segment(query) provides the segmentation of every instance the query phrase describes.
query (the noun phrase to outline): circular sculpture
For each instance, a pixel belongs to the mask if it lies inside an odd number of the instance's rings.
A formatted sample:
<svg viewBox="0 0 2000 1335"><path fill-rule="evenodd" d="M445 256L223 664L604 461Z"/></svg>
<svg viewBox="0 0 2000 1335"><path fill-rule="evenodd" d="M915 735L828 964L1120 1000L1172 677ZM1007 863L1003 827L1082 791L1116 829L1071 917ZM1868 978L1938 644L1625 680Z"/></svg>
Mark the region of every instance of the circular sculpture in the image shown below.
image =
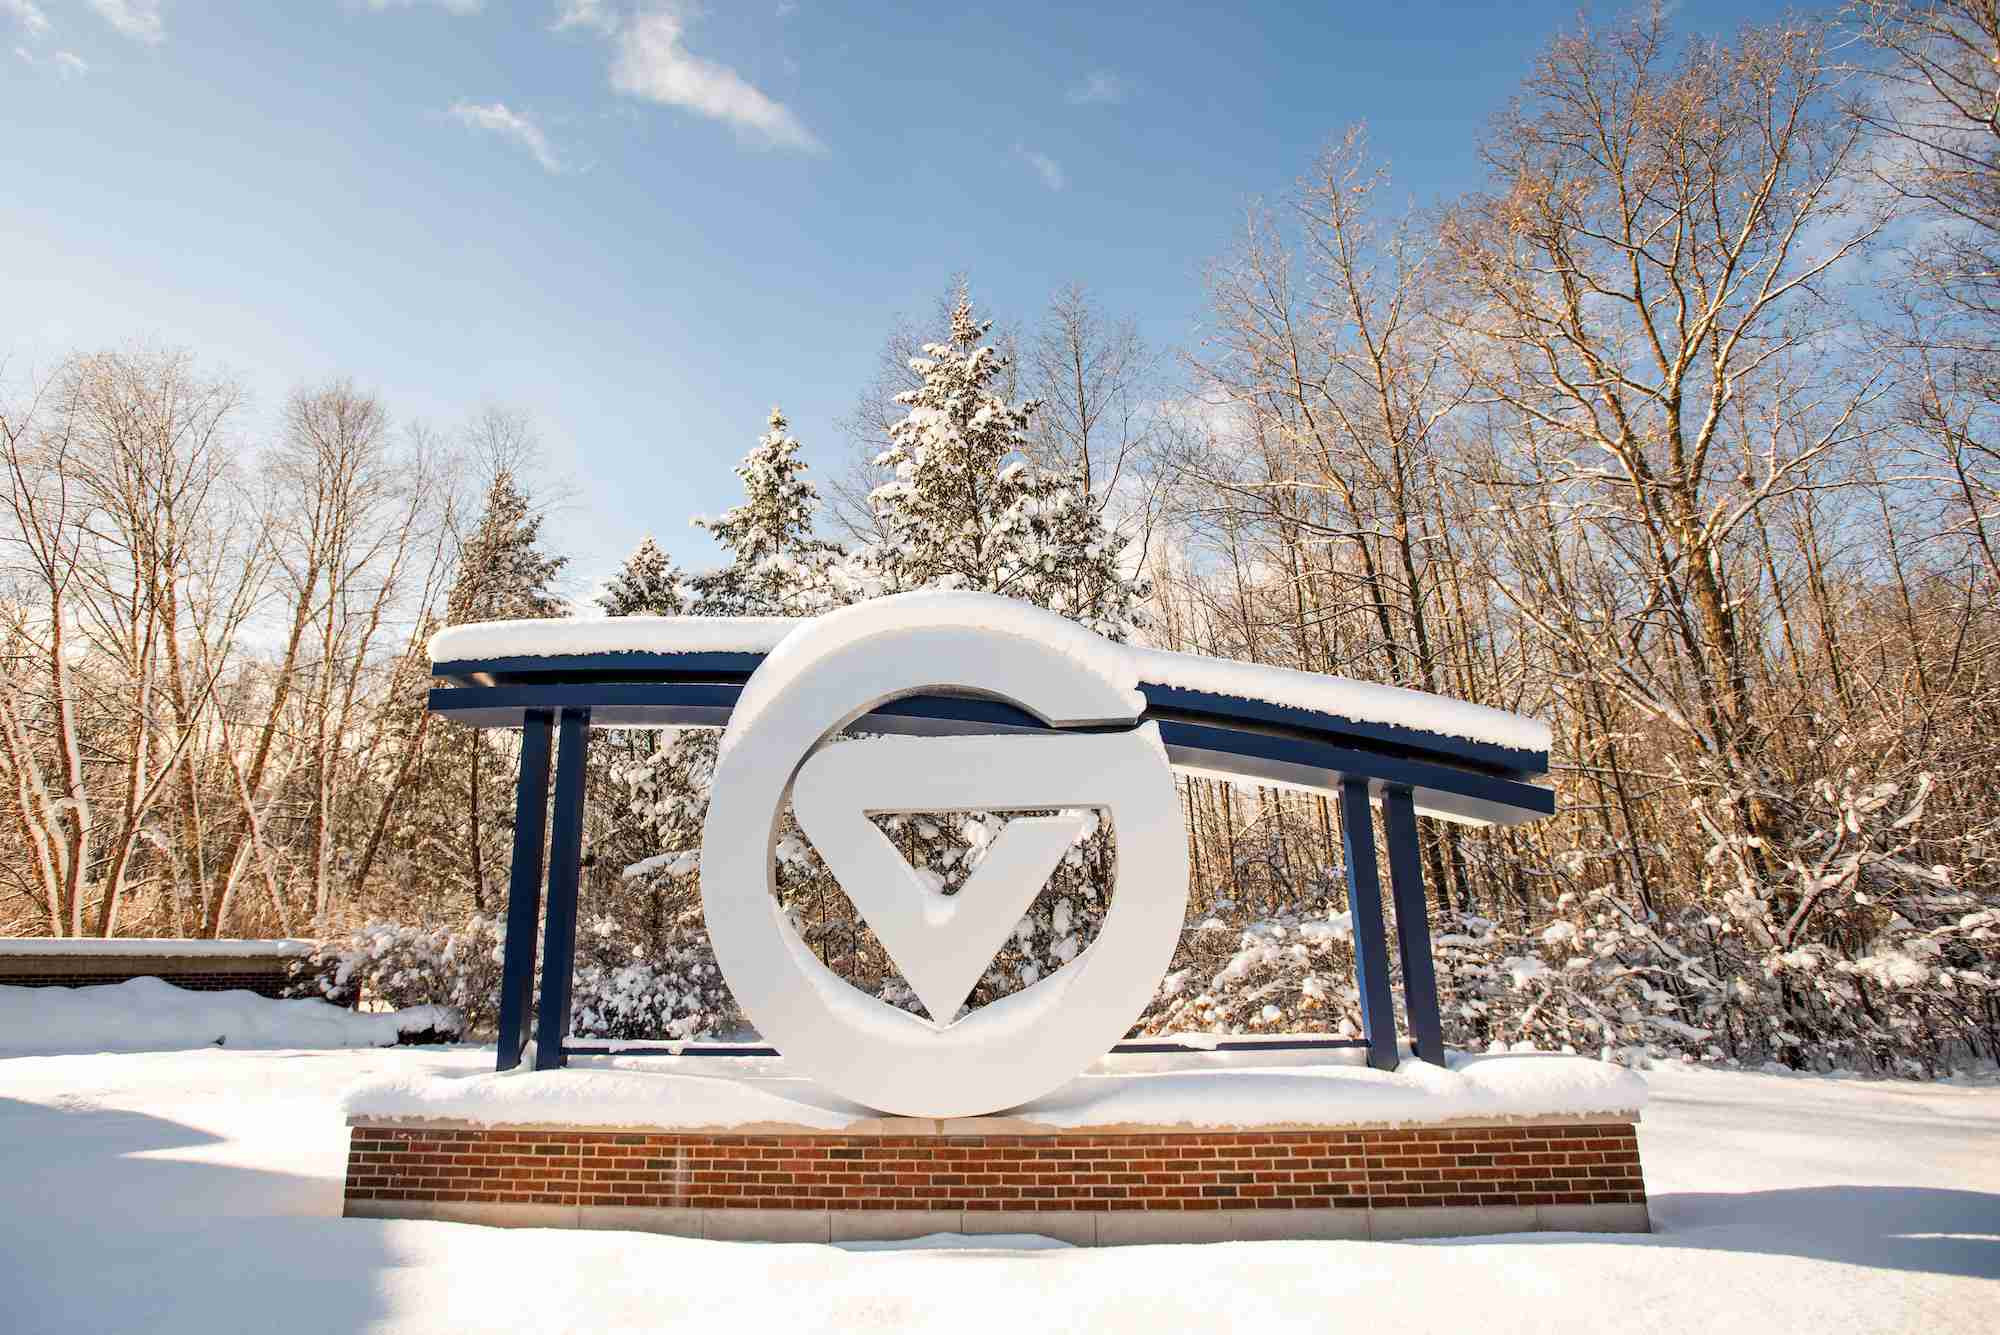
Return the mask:
<svg viewBox="0 0 2000 1335"><path fill-rule="evenodd" d="M1001 597L937 601L907 594L846 608L803 624L772 651L747 684L723 737L704 830L701 880L704 910L718 961L742 1010L793 1068L856 1102L886 1113L928 1117L968 1116L1011 1108L1056 1088L1110 1049L1136 1020L1171 959L1185 913L1188 861L1173 782L1156 726L1138 722L1144 701L1103 669L1105 642L1073 622ZM1116 873L1108 911L1095 941L1076 960L1022 991L956 1019L963 1001L1082 827L1072 808L1108 809L1116 842ZM821 965L786 919L775 898L775 843L788 796L802 828L917 993L929 1020L865 995ZM869 818L873 813L970 810L1058 810L1062 815L1012 818L959 893L947 896L924 883ZM994 699L1025 709L1057 732L836 741L855 720L898 697L955 693Z"/></svg>

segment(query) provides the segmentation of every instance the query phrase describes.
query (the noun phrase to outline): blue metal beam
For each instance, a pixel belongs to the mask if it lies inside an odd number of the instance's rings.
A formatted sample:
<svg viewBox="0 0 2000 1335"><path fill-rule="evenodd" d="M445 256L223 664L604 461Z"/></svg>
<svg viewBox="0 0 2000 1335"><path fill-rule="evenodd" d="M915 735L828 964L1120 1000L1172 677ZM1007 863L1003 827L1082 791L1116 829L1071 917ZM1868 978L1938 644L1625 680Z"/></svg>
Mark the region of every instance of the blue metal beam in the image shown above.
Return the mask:
<svg viewBox="0 0 2000 1335"><path fill-rule="evenodd" d="M537 1030L536 1070L556 1069L566 1064L564 1045L569 1029L584 810L585 766L591 713L588 709L566 708L559 716L553 828L549 848L550 869Z"/></svg>
<svg viewBox="0 0 2000 1335"><path fill-rule="evenodd" d="M1319 740L1165 719L1158 724L1170 761L1178 766L1254 783L1265 782L1331 793L1346 779L1359 778L1410 787L1425 813L1493 824L1519 824L1553 813L1553 790L1511 779L1341 744L1338 739Z"/></svg>
<svg viewBox="0 0 2000 1335"><path fill-rule="evenodd" d="M1147 719L1183 718L1225 726L1248 727L1305 738L1335 735L1383 752L1477 769L1503 776L1535 775L1547 771L1547 753L1506 747L1406 727L1354 719L1304 708L1143 682L1138 687L1147 700Z"/></svg>
<svg viewBox="0 0 2000 1335"><path fill-rule="evenodd" d="M762 652L618 653L511 657L471 660L440 660L432 665L432 677L458 685L483 686L556 682L630 682L704 680L742 682L764 659Z"/></svg>
<svg viewBox="0 0 2000 1335"><path fill-rule="evenodd" d="M1382 790L1385 834L1389 855L1391 888L1408 1023L1418 1057L1430 1063L1445 1064L1439 1003L1432 953L1427 899L1422 875L1416 816L1410 789L1390 785Z"/></svg>
<svg viewBox="0 0 2000 1335"><path fill-rule="evenodd" d="M1393 1071L1399 1063L1392 997L1368 784L1362 779L1344 779L1339 786L1342 833L1357 981L1364 1031L1369 1047L1369 1066Z"/></svg>
<svg viewBox="0 0 2000 1335"><path fill-rule="evenodd" d="M497 1071L518 1067L526 1039L533 992L536 942L540 916L544 839L546 834L552 716L545 711L531 711L524 719L507 908L500 1003Z"/></svg>
<svg viewBox="0 0 2000 1335"><path fill-rule="evenodd" d="M1500 746L1415 728L1354 719L1327 712L1142 681L1138 686L1146 701L1148 719L1182 718L1316 737L1335 734L1371 748L1509 776L1532 776L1547 772L1546 752ZM432 668L433 679L459 687L639 686L663 684L742 685L765 657L755 652L617 653L438 661ZM463 713L474 701L434 698L434 706ZM600 717L597 726L612 726Z"/></svg>
<svg viewBox="0 0 2000 1335"><path fill-rule="evenodd" d="M1254 720L1235 727L1216 717L1188 718L1167 714L1157 720L1171 760L1177 765L1255 782L1277 783L1331 793L1343 778L1354 777L1409 787L1423 812L1474 821L1513 825L1553 813L1554 792L1507 773L1449 763L1333 726L1318 735ZM724 726L742 688L714 681L480 686L439 688L430 693L430 708L456 721L478 727L517 726L529 710L586 709L597 727ZM857 725L861 730L926 735L982 731L1041 730L1044 726L1029 713L1001 702L958 696L918 696L890 702Z"/></svg>

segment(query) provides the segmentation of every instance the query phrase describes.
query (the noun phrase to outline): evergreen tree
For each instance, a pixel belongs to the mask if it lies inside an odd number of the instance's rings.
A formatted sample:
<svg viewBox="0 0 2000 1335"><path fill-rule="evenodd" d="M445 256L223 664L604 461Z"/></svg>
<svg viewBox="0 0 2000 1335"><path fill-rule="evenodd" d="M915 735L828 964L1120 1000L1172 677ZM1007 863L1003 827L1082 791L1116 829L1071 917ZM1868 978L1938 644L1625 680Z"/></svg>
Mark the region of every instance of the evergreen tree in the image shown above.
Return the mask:
<svg viewBox="0 0 2000 1335"><path fill-rule="evenodd" d="M700 615L812 615L835 602L828 575L841 552L837 545L812 536L821 500L815 487L805 476L807 465L798 458L799 444L780 409L772 408L766 432L735 469L744 486L745 500L716 519L698 518L693 524L711 535L730 554L728 564L692 579Z"/></svg>
<svg viewBox="0 0 2000 1335"><path fill-rule="evenodd" d="M608 774L611 790L619 794L618 816L604 840L603 857L614 870L643 866L644 870L606 882L590 897L589 916L617 922L627 938L657 953L685 945L678 931L691 910L698 916L695 871L717 738L711 730L618 730L594 735L591 746L598 765ZM651 537L647 537L610 579L596 602L610 617L684 615L688 601L679 570Z"/></svg>
<svg viewBox="0 0 2000 1335"><path fill-rule="evenodd" d="M860 555L861 566L884 593L920 588L955 588L998 593L1049 608L1111 637L1122 639L1139 623L1143 583L1122 568L1123 539L1107 528L1075 472L1036 466L1026 453L1036 400L1009 402L1000 392L1009 362L985 340L993 322L976 319L969 298L962 293L950 316L948 342L930 344L910 364L923 382L897 397L909 412L889 429L890 445L875 461L894 474L869 495L880 539Z"/></svg>
<svg viewBox="0 0 2000 1335"><path fill-rule="evenodd" d="M1139 624L1144 584L1123 569L1123 539L1109 530L1075 472L1038 466L1027 453L1036 400L1011 401L1004 395L1009 362L986 340L992 322L979 320L962 290L944 342L928 344L910 364L922 383L898 396L908 413L889 428L890 445L875 461L893 474L869 495L879 540L859 554L855 565L884 594L929 587L984 591L1029 601L1120 640ZM1024 988L1072 960L1090 944L1108 906L1102 889L1112 875L1109 831L1092 819L1083 838L1067 854L971 997L979 1005ZM949 893L962 884L1004 824L1004 815L967 812L917 817L886 815L877 822L915 866L930 872ZM881 990L884 998L915 1006L900 980L890 977Z"/></svg>
<svg viewBox="0 0 2000 1335"><path fill-rule="evenodd" d="M518 487L510 469L499 470L488 488L480 520L461 552L457 577L447 601L447 623L454 625L497 620L544 618L560 615L565 606L549 587L567 563L567 558L547 555L538 546L541 516L533 513L527 495Z"/></svg>
<svg viewBox="0 0 2000 1335"><path fill-rule="evenodd" d="M656 616L679 615L687 609L679 573L665 553L649 535L611 578L596 601L608 616L652 615Z"/></svg>
<svg viewBox="0 0 2000 1335"><path fill-rule="evenodd" d="M426 729L424 747L392 846L400 851L398 876L420 903L443 908L468 902L480 914L500 900L513 822L513 764L503 748L512 747L511 738L448 723ZM445 624L552 617L564 612L564 604L551 587L567 559L545 553L538 544L541 519L509 470L501 469L488 487L479 521L461 549L456 577L446 600Z"/></svg>
<svg viewBox="0 0 2000 1335"><path fill-rule="evenodd" d="M609 583L600 604L612 615L690 611L698 615L810 615L832 604L830 574L841 549L812 535L820 501L781 410L772 409L767 430L738 465L745 499L716 518L694 521L729 553L726 564L688 579L693 599L685 600L668 561L648 539ZM627 864L644 869L625 879L625 890L642 898L649 936L656 942L698 920L698 852L719 739L713 731L696 729L652 735L614 766L614 777L626 794L627 842L647 853ZM796 875L785 876L787 902L796 902Z"/></svg>

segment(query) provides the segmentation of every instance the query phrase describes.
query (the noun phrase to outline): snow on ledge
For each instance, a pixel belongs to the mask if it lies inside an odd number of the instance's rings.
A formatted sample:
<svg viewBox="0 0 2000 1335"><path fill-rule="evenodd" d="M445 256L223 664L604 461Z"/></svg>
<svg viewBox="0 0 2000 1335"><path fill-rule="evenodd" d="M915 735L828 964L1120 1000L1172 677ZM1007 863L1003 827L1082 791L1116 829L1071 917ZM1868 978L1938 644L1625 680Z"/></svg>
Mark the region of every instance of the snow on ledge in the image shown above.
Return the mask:
<svg viewBox="0 0 2000 1335"><path fill-rule="evenodd" d="M223 939L137 938L33 938L25 939L0 939L0 957L13 956L191 958L224 958L305 957L317 950L317 942L298 939Z"/></svg>
<svg viewBox="0 0 2000 1335"><path fill-rule="evenodd" d="M1154 1128L1201 1130L1380 1127L1584 1117L1636 1118L1646 1101L1646 1082L1630 1069L1560 1054L1450 1055L1448 1069L1409 1060L1393 1073L1338 1061L1271 1066L1269 1053L1241 1065L1220 1052L1135 1072L1106 1062L1049 1095L998 1116L1022 1131ZM414 1074L364 1083L350 1090L341 1104L350 1121L436 1121L485 1126L537 1126L760 1132L777 1129L861 1133L884 1129L880 1116L785 1071L782 1059L695 1057L573 1059L571 1070L448 1075ZM940 1134L1001 1130L989 1118L937 1120ZM910 1133L910 1119L892 1119L893 1130Z"/></svg>
<svg viewBox="0 0 2000 1335"><path fill-rule="evenodd" d="M8 1056L180 1050L203 1047L313 1049L393 1046L404 1034L460 1031L464 1023L449 1007L425 1006L384 1013L358 1013L315 999L273 1000L245 990L187 991L156 978L142 977L111 985L0 987L0 1057Z"/></svg>
<svg viewBox="0 0 2000 1335"><path fill-rule="evenodd" d="M1515 749L1546 753L1551 743L1551 728L1539 720L1446 697L1335 676L1167 650L1115 644L1077 628L1092 641L1087 658L1123 687L1134 688L1142 682L1309 710L1364 723L1383 724ZM735 652L769 654L803 621L779 618L635 617L495 621L444 628L432 637L428 649L433 663L629 652L656 653ZM990 594L928 591L877 600L867 629L934 624L948 611L982 616L1012 630L1034 608Z"/></svg>
<svg viewBox="0 0 2000 1335"><path fill-rule="evenodd" d="M519 657L543 657L622 652L684 653L767 653L800 623L799 619L764 617L635 616L615 617L500 620L447 627L434 633L427 648L433 663Z"/></svg>

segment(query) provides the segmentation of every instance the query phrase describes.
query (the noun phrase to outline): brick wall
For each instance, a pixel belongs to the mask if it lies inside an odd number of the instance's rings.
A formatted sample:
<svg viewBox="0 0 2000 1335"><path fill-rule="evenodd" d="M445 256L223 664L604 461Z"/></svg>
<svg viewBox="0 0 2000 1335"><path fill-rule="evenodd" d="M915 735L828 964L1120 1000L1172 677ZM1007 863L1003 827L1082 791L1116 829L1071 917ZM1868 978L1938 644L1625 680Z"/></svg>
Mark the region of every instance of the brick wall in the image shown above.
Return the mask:
<svg viewBox="0 0 2000 1335"><path fill-rule="evenodd" d="M93 986L122 982L137 977L159 977L175 986L196 991L248 990L266 997L282 997L288 980L285 969L228 972L167 970L155 965L140 965L130 969L108 968L93 965L86 970L67 972L38 971L33 973L12 972L0 962L0 986Z"/></svg>
<svg viewBox="0 0 2000 1335"><path fill-rule="evenodd" d="M1630 1123L1397 1130L936 1137L836 1135L770 1136L354 1126L345 1185L348 1201L410 1201L714 1209L1052 1211L1168 1211L1435 1206L1614 1205L1645 1203L1635 1130Z"/></svg>

